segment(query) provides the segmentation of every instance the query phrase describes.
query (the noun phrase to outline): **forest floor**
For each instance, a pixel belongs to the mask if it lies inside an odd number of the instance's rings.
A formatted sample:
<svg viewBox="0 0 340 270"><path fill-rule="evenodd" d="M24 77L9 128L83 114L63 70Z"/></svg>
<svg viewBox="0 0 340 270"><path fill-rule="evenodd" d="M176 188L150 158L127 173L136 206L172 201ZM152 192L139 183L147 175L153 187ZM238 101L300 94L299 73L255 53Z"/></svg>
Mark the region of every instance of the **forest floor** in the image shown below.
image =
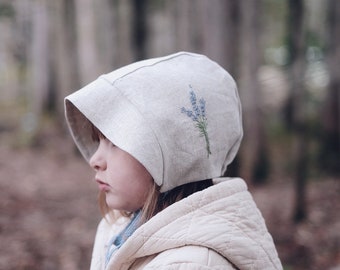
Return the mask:
<svg viewBox="0 0 340 270"><path fill-rule="evenodd" d="M13 137L0 133L0 233L0 269L9 270L33 269L62 270L89 269L92 245L97 224L100 218L96 200L97 188L92 179L93 173L84 161L76 152L70 138L64 138L54 133L46 134L40 138L39 143L34 149L13 146ZM291 221L294 193L292 181L288 179L281 179L261 187L251 188L252 193L266 220L269 230L272 234L285 269L333 269L340 269L340 179L327 179L309 182L307 195L308 205L308 219L297 225Z"/></svg>

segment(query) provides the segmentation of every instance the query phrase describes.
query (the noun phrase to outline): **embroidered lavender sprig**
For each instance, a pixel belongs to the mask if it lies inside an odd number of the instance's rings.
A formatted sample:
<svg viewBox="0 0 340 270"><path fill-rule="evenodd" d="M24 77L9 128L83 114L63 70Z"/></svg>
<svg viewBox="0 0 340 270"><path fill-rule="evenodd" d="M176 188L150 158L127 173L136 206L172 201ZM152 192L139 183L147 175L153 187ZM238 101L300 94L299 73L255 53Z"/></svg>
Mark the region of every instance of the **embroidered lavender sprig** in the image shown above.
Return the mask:
<svg viewBox="0 0 340 270"><path fill-rule="evenodd" d="M198 128L199 132L200 132L200 136L204 137L206 142L206 147L208 156L208 158L211 153L209 139L207 131L207 125L208 125L207 121L206 112L205 108L206 104L205 100L202 98L199 99L197 105L197 98L195 93L191 85L189 85L189 86L191 90L189 94L190 94L190 101L192 106L192 110L189 110L184 107L181 108L181 112L185 114L195 122L195 127Z"/></svg>

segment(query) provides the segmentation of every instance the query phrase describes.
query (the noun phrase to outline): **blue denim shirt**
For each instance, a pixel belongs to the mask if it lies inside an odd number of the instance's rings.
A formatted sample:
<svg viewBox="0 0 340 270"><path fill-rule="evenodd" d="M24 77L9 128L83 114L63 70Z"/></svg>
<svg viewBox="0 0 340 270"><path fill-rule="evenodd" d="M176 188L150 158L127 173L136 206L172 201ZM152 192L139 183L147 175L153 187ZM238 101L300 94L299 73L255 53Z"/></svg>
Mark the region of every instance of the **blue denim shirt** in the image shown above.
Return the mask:
<svg viewBox="0 0 340 270"><path fill-rule="evenodd" d="M113 254L116 251L121 247L124 243L133 233L137 228L138 223L141 213L140 209L134 213L133 217L129 223L119 234L115 236L110 240L106 254L105 267L108 263Z"/></svg>

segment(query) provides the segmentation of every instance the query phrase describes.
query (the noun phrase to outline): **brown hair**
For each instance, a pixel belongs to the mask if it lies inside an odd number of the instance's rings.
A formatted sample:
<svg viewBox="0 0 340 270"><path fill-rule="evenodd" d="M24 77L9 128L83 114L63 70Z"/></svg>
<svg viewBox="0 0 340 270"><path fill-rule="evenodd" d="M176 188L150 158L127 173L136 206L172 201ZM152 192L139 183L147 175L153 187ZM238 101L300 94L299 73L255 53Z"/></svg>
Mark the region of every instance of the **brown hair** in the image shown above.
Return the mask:
<svg viewBox="0 0 340 270"><path fill-rule="evenodd" d="M198 181L189 183L176 187L169 191L162 193L158 190L161 188L154 183L153 188L150 192L148 196L142 209L141 225L146 222L158 213L174 203L179 201L195 193L196 192L201 191L213 185L212 179L208 179L206 180Z"/></svg>
<svg viewBox="0 0 340 270"><path fill-rule="evenodd" d="M167 207L174 203L179 201L191 195L196 192L203 190L213 185L212 179L208 179L206 180L198 181L189 183L176 187L169 191L162 193L160 191L160 187L154 182L153 186L147 196L143 207L141 210L141 215L140 226L146 222L158 213L163 210ZM99 207L102 215L105 217L109 216L113 221L117 218L114 213L114 210L110 209L106 202L106 196L105 192L100 192L98 197ZM92 139L97 142L102 138L106 137L92 124ZM120 215L128 217L131 216L132 213L124 211L120 211Z"/></svg>

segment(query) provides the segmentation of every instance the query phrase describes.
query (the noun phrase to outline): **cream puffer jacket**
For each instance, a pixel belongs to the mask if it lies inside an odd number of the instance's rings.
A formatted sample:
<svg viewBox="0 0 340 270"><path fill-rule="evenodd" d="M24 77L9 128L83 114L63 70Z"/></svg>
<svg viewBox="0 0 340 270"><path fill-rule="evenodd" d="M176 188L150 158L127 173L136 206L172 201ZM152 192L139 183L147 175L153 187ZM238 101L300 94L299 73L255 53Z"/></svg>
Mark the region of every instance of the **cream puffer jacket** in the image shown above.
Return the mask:
<svg viewBox="0 0 340 270"><path fill-rule="evenodd" d="M170 269L219 269L223 270L234 269L248 270L282 269L272 238L268 232L264 221L250 194L244 181L238 178L232 178L218 183L207 189L196 193L170 206L155 216L146 223L137 229L116 253L112 257L108 264L106 269L124 270L129 269ZM91 270L105 269L105 255L108 241L116 234L122 230L128 221L122 218L112 226L103 219L99 225L96 237L91 266Z"/></svg>

